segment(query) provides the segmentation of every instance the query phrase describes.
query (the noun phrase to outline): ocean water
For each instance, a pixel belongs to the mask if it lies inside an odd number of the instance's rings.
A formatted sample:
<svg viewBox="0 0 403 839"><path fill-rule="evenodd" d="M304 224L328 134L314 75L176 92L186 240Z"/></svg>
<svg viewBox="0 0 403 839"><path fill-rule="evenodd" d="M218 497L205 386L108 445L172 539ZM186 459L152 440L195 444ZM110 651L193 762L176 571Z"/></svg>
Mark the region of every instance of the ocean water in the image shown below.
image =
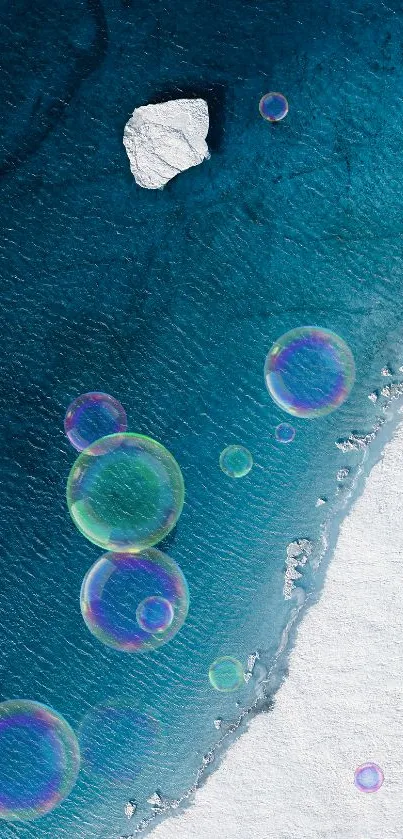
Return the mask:
<svg viewBox="0 0 403 839"><path fill-rule="evenodd" d="M160 719L162 735L151 759L134 783L109 784L82 773L72 795L55 812L32 824L0 822L1 839L112 839L131 832L152 810L145 800L155 789L176 800L192 785L204 757L222 736L212 723L219 716L228 724L256 700L259 679L255 677L237 693L222 696L211 689L207 676L209 664L220 655L234 655L246 664L248 654L261 650L261 674L269 670L297 602L283 597L286 548L297 537L312 540L315 553L297 586L312 596L321 576L313 571L321 550L322 524L340 514L363 461L362 452L343 453L334 443L352 432L369 432L383 409L366 398L373 389L402 378L403 348L401 276L403 238L402 145L402 13L398 4L278 2L258 4L241 0L218 3L78 0L2 3L1 58L4 96L1 105L1 358L0 699L29 698L54 706L76 730L90 708L111 698L132 702ZM63 433L63 415L72 398L88 390L104 390L120 400L128 413L129 429L157 438L174 454L183 469L187 502L177 527L161 545L181 566L189 583L191 603L187 623L172 643L146 656L129 656L102 646L87 632L78 606L82 576L101 553L75 530L67 511L64 486L75 455ZM270 399L263 380L264 358L273 341L287 329L313 323L338 332L354 350L358 378L349 400L336 413L310 421L295 418L296 439L289 447L275 443L274 428L288 417ZM184 95L205 97L209 105L211 159L179 176L162 191L140 190L132 178L122 141L124 125L136 105ZM234 442L252 451L255 467L243 480L231 481L217 467L220 451ZM267 125L258 114L259 99L270 89L286 93L290 113L280 125ZM140 805L130 824L122 808L129 797ZM380 376L386 363L395 375L390 379ZM345 467L351 471L338 483L337 472ZM329 499L324 507L314 506L319 495Z"/></svg>

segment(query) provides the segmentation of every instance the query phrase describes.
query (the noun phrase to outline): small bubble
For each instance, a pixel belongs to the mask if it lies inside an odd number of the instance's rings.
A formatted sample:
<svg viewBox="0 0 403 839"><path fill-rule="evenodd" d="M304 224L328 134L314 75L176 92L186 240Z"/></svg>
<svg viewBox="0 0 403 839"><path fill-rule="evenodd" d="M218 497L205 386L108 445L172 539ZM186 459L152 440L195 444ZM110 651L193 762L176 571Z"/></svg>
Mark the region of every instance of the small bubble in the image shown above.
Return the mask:
<svg viewBox="0 0 403 839"><path fill-rule="evenodd" d="M253 459L251 454L248 449L240 445L231 445L224 449L221 454L219 460L220 467L225 474L233 478L239 478L243 477L249 473L253 465Z"/></svg>
<svg viewBox="0 0 403 839"><path fill-rule="evenodd" d="M354 779L354 783L359 790L366 793L370 793L378 791L384 782L384 775L382 770L376 763L369 762L360 766L355 770Z"/></svg>
<svg viewBox="0 0 403 839"><path fill-rule="evenodd" d="M244 682L244 670L241 663L235 658L231 656L227 656L219 658L212 663L209 669L209 680L213 688L221 692L231 692L237 690Z"/></svg>
<svg viewBox="0 0 403 839"><path fill-rule="evenodd" d="M275 430L275 437L278 443L286 444L291 443L294 439L296 433L294 427L287 423L280 423Z"/></svg>
<svg viewBox="0 0 403 839"><path fill-rule="evenodd" d="M269 92L262 97L259 104L259 110L262 117L271 122L277 122L282 120L287 115L289 108L287 100L283 94L276 92Z"/></svg>
<svg viewBox="0 0 403 839"><path fill-rule="evenodd" d="M108 394L97 392L90 392L80 396L73 401L66 412L64 427L66 435L76 450L81 451L97 440L108 435L120 432L125 432L127 428L127 419L125 410L117 400Z"/></svg>
<svg viewBox="0 0 403 839"><path fill-rule="evenodd" d="M136 616L139 626L146 632L152 634L156 632L164 632L172 624L174 617L174 610L170 601L163 597L159 596L151 596L141 601L136 611Z"/></svg>

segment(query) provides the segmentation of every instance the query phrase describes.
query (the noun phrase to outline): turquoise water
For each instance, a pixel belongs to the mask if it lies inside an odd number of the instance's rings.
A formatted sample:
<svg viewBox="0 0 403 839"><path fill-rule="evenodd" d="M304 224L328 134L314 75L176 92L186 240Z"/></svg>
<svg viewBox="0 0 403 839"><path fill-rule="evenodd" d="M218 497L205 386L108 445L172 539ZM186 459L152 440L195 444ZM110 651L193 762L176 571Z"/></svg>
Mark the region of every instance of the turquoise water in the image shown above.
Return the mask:
<svg viewBox="0 0 403 839"><path fill-rule="evenodd" d="M159 721L162 734L141 776L120 786L94 780L83 771L71 796L53 813L32 824L0 823L0 837L15 839L111 839L131 831L151 810L145 799L156 789L176 799L192 784L203 757L220 738L213 719L233 720L256 696L256 678L236 693L220 694L210 687L207 668L218 657L231 654L243 662L258 648L267 666L273 659L295 603L283 599L286 547L296 537L318 543L322 524L345 490L336 495L338 469L352 467L345 484L353 482L361 456L341 453L334 442L353 431L368 432L381 410L366 397L387 382L379 373L386 362L396 371L403 361L401 275L403 196L400 188L402 103L401 10L369 2L315 4L292 2L263 6L237 0L219 4L126 2L43 1L38 10L23 0L12 9L2 1L2 51L6 96L2 106L2 264L0 625L1 639L1 699L28 698L52 705L77 730L89 709L110 699L130 701ZM190 587L190 612L185 626L168 645L146 656L130 656L102 646L84 627L78 596L84 574L101 553L75 530L65 506L65 485L75 454L63 433L64 410L79 393L93 390L111 392L125 407L130 431L151 435L166 446L182 466L187 501L177 527L160 546L181 566ZM336 413L310 421L292 417L297 437L288 447L274 441L275 426L289 418L270 399L263 380L264 360L272 342L287 330L313 323L342 335L354 353L358 378L349 400ZM139 190L131 175L122 142L124 124L135 106L183 94L204 96L210 105L210 160L178 177L162 191ZM253 454L254 466L246 477L232 481L219 468L219 454L230 444L242 444ZM280 125L268 125L258 114L259 99L270 89L284 91L291 111ZM139 804L138 814L128 824L122 807L132 796ZM309 592L319 581L308 565L299 584ZM323 494L329 505L314 507Z"/></svg>

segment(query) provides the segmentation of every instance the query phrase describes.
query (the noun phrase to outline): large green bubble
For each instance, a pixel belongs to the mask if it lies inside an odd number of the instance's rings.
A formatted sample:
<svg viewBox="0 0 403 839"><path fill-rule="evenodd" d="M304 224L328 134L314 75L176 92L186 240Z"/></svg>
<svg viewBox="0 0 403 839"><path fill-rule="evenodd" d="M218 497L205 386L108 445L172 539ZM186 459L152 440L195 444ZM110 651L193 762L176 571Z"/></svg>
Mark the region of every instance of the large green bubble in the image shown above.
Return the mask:
<svg viewBox="0 0 403 839"><path fill-rule="evenodd" d="M136 553L161 541L175 525L181 513L184 501L184 484L180 467L167 449L159 443L145 436L129 433L118 433L102 438L91 445L80 454L72 467L67 484L67 502L72 519L82 534L93 543L109 551Z"/></svg>

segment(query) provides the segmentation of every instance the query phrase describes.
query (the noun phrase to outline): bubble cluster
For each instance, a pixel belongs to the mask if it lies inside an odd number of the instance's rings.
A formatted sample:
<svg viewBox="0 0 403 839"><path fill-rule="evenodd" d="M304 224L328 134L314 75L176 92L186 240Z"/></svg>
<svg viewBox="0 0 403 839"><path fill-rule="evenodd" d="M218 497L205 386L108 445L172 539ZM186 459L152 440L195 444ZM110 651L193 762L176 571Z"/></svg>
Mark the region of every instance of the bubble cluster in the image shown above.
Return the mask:
<svg viewBox="0 0 403 839"><path fill-rule="evenodd" d="M82 614L87 627L96 638L106 645L125 652L145 652L161 646L173 638L185 621L189 606L189 596L186 580L178 565L170 557L158 550L152 548L137 554L106 553L89 569L82 583L80 601ZM158 616L146 603L151 599L165 602ZM148 623L146 630L138 619L140 613ZM152 620L160 620L159 627L153 631Z"/></svg>
<svg viewBox="0 0 403 839"><path fill-rule="evenodd" d="M73 465L67 482L67 502L72 519L82 534L93 543L107 550L121 552L138 552L155 544L164 538L174 526L181 513L184 501L184 484L180 467L166 448L159 443L145 436L129 433L122 433L108 436L97 441L83 451Z"/></svg>
<svg viewBox="0 0 403 839"><path fill-rule="evenodd" d="M162 632L169 628L174 618L174 610L170 601L163 597L157 596L151 596L141 601L136 611L136 618L139 625L144 631L150 634L157 632Z"/></svg>
<svg viewBox="0 0 403 839"><path fill-rule="evenodd" d="M77 740L72 730L64 718L51 708L37 702L26 700L11 700L0 703L0 818L8 820L32 820L40 817L52 810L69 795L76 782L80 765L80 754Z"/></svg>
<svg viewBox="0 0 403 839"><path fill-rule="evenodd" d="M267 388L274 401L285 411L296 416L311 418L327 414L338 408L347 398L354 383L355 375L354 358L348 346L341 338L331 331L316 327L299 327L285 334L273 344L266 358L264 375Z"/></svg>
<svg viewBox="0 0 403 839"><path fill-rule="evenodd" d="M253 465L253 459L251 454L248 449L240 445L230 445L224 449L221 453L219 460L220 467L227 476L234 478L241 478L248 474Z"/></svg>
<svg viewBox="0 0 403 839"><path fill-rule="evenodd" d="M275 439L282 444L286 444L290 443L294 440L295 436L295 429L290 424L286 423L280 423L275 430Z"/></svg>
<svg viewBox="0 0 403 839"><path fill-rule="evenodd" d="M376 763L369 762L360 766L355 770L354 779L354 783L359 790L366 793L370 793L378 791L384 782L384 775L382 770Z"/></svg>
<svg viewBox="0 0 403 839"><path fill-rule="evenodd" d="M209 672L209 680L213 688L221 692L231 692L237 690L244 682L244 670L241 663L236 658L229 656L219 658L210 665Z"/></svg>
<svg viewBox="0 0 403 839"><path fill-rule="evenodd" d="M275 92L269 92L262 97L259 104L259 110L262 117L271 122L277 122L282 120L287 115L289 107L287 100L283 94Z"/></svg>
<svg viewBox="0 0 403 839"><path fill-rule="evenodd" d="M125 410L117 400L108 394L97 392L89 392L78 397L71 403L65 415L64 426L65 432L71 444L80 452L101 438L114 433L125 432L127 428L127 419Z"/></svg>
<svg viewBox="0 0 403 839"><path fill-rule="evenodd" d="M160 724L155 718L126 701L119 699L112 699L99 704L86 714L82 722L78 733L84 770L93 777L115 784L124 784L135 780L147 765L160 735Z"/></svg>

